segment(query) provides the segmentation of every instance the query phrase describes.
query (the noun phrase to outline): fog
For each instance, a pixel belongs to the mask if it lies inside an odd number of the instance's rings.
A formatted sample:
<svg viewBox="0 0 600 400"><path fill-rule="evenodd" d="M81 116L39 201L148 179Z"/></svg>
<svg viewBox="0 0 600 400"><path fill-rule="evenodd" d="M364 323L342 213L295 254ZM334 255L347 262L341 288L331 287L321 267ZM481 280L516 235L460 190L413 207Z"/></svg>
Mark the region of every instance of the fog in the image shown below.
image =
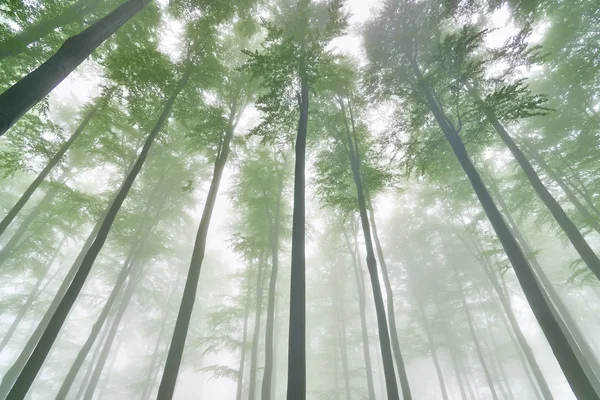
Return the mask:
<svg viewBox="0 0 600 400"><path fill-rule="evenodd" d="M598 3L588 0L216 0L42 0L0 2L0 400L39 399L412 400L600 400L600 184L597 165L600 145L600 24Z"/></svg>

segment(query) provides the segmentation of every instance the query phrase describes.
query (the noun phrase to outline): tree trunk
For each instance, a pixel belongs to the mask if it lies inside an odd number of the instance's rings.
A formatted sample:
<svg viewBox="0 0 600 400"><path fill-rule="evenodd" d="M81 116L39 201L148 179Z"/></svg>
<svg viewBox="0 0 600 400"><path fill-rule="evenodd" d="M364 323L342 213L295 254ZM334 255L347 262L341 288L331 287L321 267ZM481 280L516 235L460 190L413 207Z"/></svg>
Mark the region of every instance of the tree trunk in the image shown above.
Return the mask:
<svg viewBox="0 0 600 400"><path fill-rule="evenodd" d="M263 291L264 287L265 263L265 258L264 253L260 255L256 281L256 304L252 341L250 368L249 389L249 393L248 400L254 400L256 397L256 383L258 359L258 348L260 336L260 330L262 311L262 302L264 295Z"/></svg>
<svg viewBox="0 0 600 400"><path fill-rule="evenodd" d="M78 21L93 11L100 2L96 2L93 6L88 3L95 3L88 0L79 0L72 5L66 8L58 15L48 20L42 21L35 25L27 28L10 38L0 43L0 61L10 57L16 56L22 53L26 52L28 46L38 41L54 31L58 28L71 24Z"/></svg>
<svg viewBox="0 0 600 400"><path fill-rule="evenodd" d="M66 40L61 48L43 64L0 95L0 137L27 112L35 105L44 98L78 66L86 59L108 38L146 6L152 0L128 0L103 18L99 20L80 33Z"/></svg>
<svg viewBox="0 0 600 400"><path fill-rule="evenodd" d="M0 222L0 236L1 236L41 184L46 177L60 161L71 146L85 129L91 120L101 107L100 101L86 115L78 127L68 140L63 144L59 150L49 161L42 171L37 176L17 202L8 213Z"/></svg>
<svg viewBox="0 0 600 400"><path fill-rule="evenodd" d="M83 397L83 400L92 400L96 387L98 384L102 371L110 353L111 348L117 333L121 321L135 291L135 289L140 280L140 276L143 268L139 267L128 282L127 286L120 303L119 308L110 328L107 338L95 367L89 383Z"/></svg>
<svg viewBox="0 0 600 400"><path fill-rule="evenodd" d="M502 359L499 355L503 354L498 344L494 334L493 329L489 329L489 336L491 341L490 352L489 352L491 360L495 359L498 366L498 373L497 375L504 384L506 388L507 396L508 399L513 400L515 399L513 391L511 386L511 382L506 372L505 368L503 364Z"/></svg>
<svg viewBox="0 0 600 400"><path fill-rule="evenodd" d="M110 327L105 324L100 340L96 341L96 346L91 358L88 364L86 373L79 383L79 387L74 399L80 399L83 395L89 381L92 375L94 368L97 363L98 358L109 333Z"/></svg>
<svg viewBox="0 0 600 400"><path fill-rule="evenodd" d="M238 375L236 387L236 400L242 400L243 382L245 364L247 343L248 323L250 310L251 294L250 285L248 285L245 304L244 319L243 332L241 354L239 366L238 371Z"/></svg>
<svg viewBox="0 0 600 400"><path fill-rule="evenodd" d="M187 335L188 328L196 297L196 293L203 260L206 248L208 231L222 176L230 150L230 146L235 130L234 122L238 104L234 104L232 108L220 153L216 158L213 175L196 237L190 265L176 322L165 365L158 393L157 400L170 400L173 395Z"/></svg>
<svg viewBox="0 0 600 400"><path fill-rule="evenodd" d="M494 383L486 363L481 347L480 343L475 330L470 311L457 270L453 264L455 282L460 294L461 300L466 317L470 333L472 337L480 363L493 398L495 400L499 400L496 392Z"/></svg>
<svg viewBox="0 0 600 400"><path fill-rule="evenodd" d="M279 232L281 200L283 188L283 179L281 175L278 190L278 195L275 206L275 214L274 218L269 217L271 235L271 252L272 266L269 285L265 339L265 362L261 393L261 400L271 400L272 378L274 366L274 329L275 307L279 257ZM283 175L283 170L280 174Z"/></svg>
<svg viewBox="0 0 600 400"><path fill-rule="evenodd" d="M337 336L337 342L341 356L342 370L344 381L345 396L346 400L350 400L351 396L349 371L347 347L346 332L346 325L345 321L346 317L344 303L344 291L343 284L340 284L340 278L338 275L336 266L333 267L333 298L335 317L335 328Z"/></svg>
<svg viewBox="0 0 600 400"><path fill-rule="evenodd" d="M366 299L364 278L362 275L362 269L359 262L360 258L358 254L358 244L355 238L355 244L356 252L355 252L345 231L344 234L348 250L352 256L352 261L359 299L358 298L361 324L363 355L365 364L366 376L369 400L376 400L371 361L366 313Z"/></svg>
<svg viewBox="0 0 600 400"><path fill-rule="evenodd" d="M295 149L294 196L292 234L290 297L288 356L287 400L306 400L306 304L305 281L305 190L306 143L309 107L309 87L304 56L303 54L300 67L301 76L300 111Z"/></svg>
<svg viewBox="0 0 600 400"><path fill-rule="evenodd" d="M440 108L431 89L426 84L415 60L411 60L413 70L424 90L425 97L429 107L470 181L484 210L512 265L534 314L544 333L567 379L577 398L581 400L600 400L577 358L574 350L562 331L558 322L552 312L535 277L534 273L522 250L508 228L475 167L470 159L463 142L458 133Z"/></svg>
<svg viewBox="0 0 600 400"><path fill-rule="evenodd" d="M161 130L171 112L174 102L187 83L190 74L186 73L180 80L176 89L167 102L163 111L154 128L146 140L142 149L135 163L123 183L103 222L93 243L84 256L80 266L67 290L29 359L21 372L9 394L6 400L13 400L22 399L28 391L56 338L69 312L76 300L89 274L97 256L102 248L118 212L142 167L145 161L151 146Z"/></svg>
<svg viewBox="0 0 600 400"><path fill-rule="evenodd" d="M468 90L480 105L486 117L509 150L527 177L539 198L541 199L562 229L567 236L569 240L580 256L597 278L600 279L600 260L594 251L589 245L581 233L543 183L527 158L497 118L493 110L484 105L482 100L472 87L467 84Z"/></svg>
<svg viewBox="0 0 600 400"><path fill-rule="evenodd" d="M460 391L461 397L462 400L468 400L467 394L465 388L463 381L462 373L457 360L457 355L455 349L450 348L449 351L457 382Z"/></svg>
<svg viewBox="0 0 600 400"><path fill-rule="evenodd" d="M366 260L371 281L374 298L380 342L388 399L393 400L399 400L398 387L395 376L393 359L391 349L386 313L381 289L378 276L377 265L370 230L370 225L367 213L367 207L363 189L361 173L360 172L360 161L357 148L350 137L350 130L346 127L351 168L357 192L359 211L367 255ZM404 400L411 400L411 396L410 391L407 385L402 385ZM343 99L340 103L342 107L342 113L345 115ZM347 121L345 117L344 120L347 126Z"/></svg>
<svg viewBox="0 0 600 400"><path fill-rule="evenodd" d="M101 400L103 399L110 382L112 372L115 366L116 362L118 358L119 352L122 346L125 341L123 337L120 337L115 348L112 352L112 358L105 373L101 383L97 392L98 394L96 397L97 400ZM128 326L128 321L126 321L121 331L126 331Z"/></svg>
<svg viewBox="0 0 600 400"><path fill-rule="evenodd" d="M66 239L66 235L59 243L59 244L49 260L48 260L35 285L24 304L20 307L19 311L8 330L4 333L4 337L0 343L0 351L1 353L9 342L16 329L35 300L39 295L42 282L44 281L48 272L51 268L59 254Z"/></svg>

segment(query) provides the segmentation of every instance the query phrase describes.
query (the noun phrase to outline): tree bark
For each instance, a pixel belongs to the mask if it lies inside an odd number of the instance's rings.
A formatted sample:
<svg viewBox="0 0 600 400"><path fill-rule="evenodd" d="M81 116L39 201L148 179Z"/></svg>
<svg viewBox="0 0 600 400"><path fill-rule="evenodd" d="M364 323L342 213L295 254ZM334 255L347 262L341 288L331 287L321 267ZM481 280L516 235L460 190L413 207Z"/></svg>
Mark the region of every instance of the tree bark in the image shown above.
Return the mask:
<svg viewBox="0 0 600 400"><path fill-rule="evenodd" d="M70 137L61 147L57 153L52 157L41 172L37 176L17 202L7 214L0 222L0 237L4 232L29 200L33 194L39 187L46 177L60 161L71 146L85 129L91 120L99 110L101 106L99 101L87 114L73 134Z"/></svg>
<svg viewBox="0 0 600 400"><path fill-rule="evenodd" d="M217 157L214 168L213 176L202 215L197 234L191 260L175 327L157 396L157 400L170 400L174 392L190 320L196 297L197 288L203 260L205 254L208 232L213 210L215 205L222 176L230 150L230 146L235 130L234 122L237 111L237 103L234 102L220 152Z"/></svg>
<svg viewBox="0 0 600 400"><path fill-rule="evenodd" d="M309 107L309 86L305 62L305 53L301 57L300 73L301 77L300 106L300 112L295 149L294 201L293 208L291 266L290 301L288 355L287 400L306 400L306 304L305 281L305 190L306 143Z"/></svg>
<svg viewBox="0 0 600 400"><path fill-rule="evenodd" d="M36 104L44 98L78 66L94 52L100 45L146 6L152 0L128 0L110 13L80 33L66 40L61 48L43 64L0 95L0 137Z"/></svg>
<svg viewBox="0 0 600 400"><path fill-rule="evenodd" d="M544 333L567 379L577 398L581 400L600 400L576 356L574 350L562 331L558 322L552 312L535 277L534 273L522 250L506 224L475 167L472 162L456 129L445 115L438 104L432 91L423 80L423 76L415 60L411 58L411 64L416 77L423 89L427 104L444 134L471 183L482 206L512 265L534 314Z"/></svg>
<svg viewBox="0 0 600 400"><path fill-rule="evenodd" d="M470 93L480 105L486 117L509 150L527 177L533 188L538 196L546 206L583 260L598 279L600 279L600 259L589 245L581 233L543 183L527 158L500 122L493 111L488 107L484 105L482 100L473 88L467 84L467 88Z"/></svg>
<svg viewBox="0 0 600 400"><path fill-rule="evenodd" d="M10 38L0 43L0 61L10 57L16 56L25 52L28 46L38 41L59 28L70 24L76 22L92 12L100 2L92 2L89 0L79 0L72 5L66 8L58 15L50 19L41 21L37 24L27 28ZM93 6L88 3L94 4Z"/></svg>
<svg viewBox="0 0 600 400"><path fill-rule="evenodd" d="M254 400L256 397L256 385L258 358L258 348L260 337L260 331L262 311L262 303L264 295L263 291L264 287L265 263L265 257L262 253L259 259L256 281L256 291L255 295L256 305L254 320L250 365L249 390L248 400Z"/></svg>
<svg viewBox="0 0 600 400"><path fill-rule="evenodd" d="M278 175L279 179L278 186L278 196L276 200L274 216L273 218L268 214L270 224L271 250L272 268L269 283L268 301L267 308L265 340L265 362L261 392L261 400L270 400L272 389L272 378L274 366L274 327L275 309L276 293L279 258L279 232L281 201L283 186L283 171Z"/></svg>
<svg viewBox="0 0 600 400"><path fill-rule="evenodd" d="M187 72L180 80L175 91L168 100L158 121L146 140L142 149L135 163L123 183L103 222L93 243L86 253L70 285L49 322L39 341L8 395L7 400L23 399L30 387L53 344L69 312L76 300L91 270L96 258L103 246L118 212L142 167L148 155L150 148L167 120L176 99L185 86L189 78L189 74Z"/></svg>

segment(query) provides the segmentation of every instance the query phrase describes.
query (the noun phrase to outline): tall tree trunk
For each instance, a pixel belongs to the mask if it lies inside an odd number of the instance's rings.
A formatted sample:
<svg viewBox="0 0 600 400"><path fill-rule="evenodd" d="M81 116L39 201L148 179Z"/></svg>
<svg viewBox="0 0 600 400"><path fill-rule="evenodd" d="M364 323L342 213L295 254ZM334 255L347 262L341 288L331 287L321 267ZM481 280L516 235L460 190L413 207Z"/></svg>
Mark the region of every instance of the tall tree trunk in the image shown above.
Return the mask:
<svg viewBox="0 0 600 400"><path fill-rule="evenodd" d="M457 360L457 355L455 349L450 348L449 351L457 382L461 396L461 400L468 400L468 399L463 380L462 372Z"/></svg>
<svg viewBox="0 0 600 400"><path fill-rule="evenodd" d="M345 319L346 317L344 303L344 292L343 283L340 285L340 278L337 273L337 269L334 265L333 272L333 288L335 320L335 328L337 336L337 342L341 356L342 370L344 381L345 396L346 400L350 400L351 396L348 359L346 333L346 326Z"/></svg>
<svg viewBox="0 0 600 400"><path fill-rule="evenodd" d="M111 348L115 338L121 321L134 293L138 283L139 283L143 268L141 266L137 268L136 272L127 283L127 286L120 303L119 308L110 328L107 338L95 367L89 383L83 396L83 400L92 400L96 388L99 382L102 371L110 353Z"/></svg>
<svg viewBox="0 0 600 400"><path fill-rule="evenodd" d="M102 334L101 338L96 343L95 349L89 362L87 368L86 372L84 376L79 383L79 387L75 396L74 399L80 399L83 395L89 381L91 377L95 366L100 355L100 353L107 338L110 328L109 324L105 324Z"/></svg>
<svg viewBox="0 0 600 400"><path fill-rule="evenodd" d="M503 364L503 357L499 356L503 353L498 344L496 338L494 334L493 329L489 329L489 335L491 343L491 346L488 347L490 351L490 359L493 361L495 359L498 366L498 373L497 375L504 384L506 388L507 396L508 400L513 400L515 399L511 384L505 368Z"/></svg>
<svg viewBox="0 0 600 400"><path fill-rule="evenodd" d="M600 234L600 224L597 217L593 216L583 204L579 200L576 195L571 189L563 177L562 177L554 170L547 163L537 150L532 146L525 144L524 149L547 175L552 180L558 185L565 194L567 198L576 209L584 218L587 224ZM588 203L588 205L596 212L593 203Z"/></svg>
<svg viewBox="0 0 600 400"><path fill-rule="evenodd" d="M306 143L309 108L309 87L305 54L302 53L300 69L301 80L300 103L300 112L295 149L294 196L293 210L291 264L290 297L288 356L287 400L306 400L306 304L305 281L305 190Z"/></svg>
<svg viewBox="0 0 600 400"><path fill-rule="evenodd" d="M412 58L411 63L416 77L424 90L425 98L430 109L469 179L478 198L512 265L534 314L544 333L569 383L577 398L581 400L600 400L576 356L575 351L562 331L558 322L552 313L550 306L544 297L542 290L537 281L534 273L522 250L506 224L475 167L470 159L466 149L456 129L445 115L438 104L433 92L425 82L416 61Z"/></svg>
<svg viewBox="0 0 600 400"><path fill-rule="evenodd" d="M8 213L0 222L0 236L1 236L41 184L49 173L52 171L75 141L85 129L91 120L101 107L101 103L97 101L97 104L89 111L75 131L67 141L65 141L59 150L49 161L43 169L37 176L17 202Z"/></svg>
<svg viewBox="0 0 600 400"><path fill-rule="evenodd" d="M217 156L214 167L213 176L198 229L191 260L175 327L168 353L158 393L157 400L170 400L174 392L190 320L195 302L198 283L206 247L208 231L220 184L230 150L230 146L235 130L235 120L237 111L237 102L234 101L220 152Z"/></svg>
<svg viewBox="0 0 600 400"><path fill-rule="evenodd" d="M171 112L175 100L186 84L190 75L186 72L179 82L175 91L168 100L162 113L154 128L146 140L142 149L135 163L123 183L103 222L93 243L86 253L70 285L55 311L30 358L25 365L9 394L6 400L13 400L22 399L28 391L56 338L69 312L76 300L98 255L104 244L118 212L142 167L145 161L151 146L161 130Z"/></svg>
<svg viewBox="0 0 600 400"><path fill-rule="evenodd" d="M250 365L249 390L248 400L254 400L256 397L256 383L257 375L258 357L259 353L258 350L260 338L260 331L262 311L262 303L264 295L263 291L264 287L265 263L265 258L264 254L260 255L256 280L255 307L256 305L254 320Z"/></svg>
<svg viewBox="0 0 600 400"><path fill-rule="evenodd" d="M600 259L589 245L581 233L543 183L527 158L497 118L493 110L485 105L474 88L467 84L468 90L480 105L486 117L504 143L511 152L528 179L538 196L546 206L583 260L598 279L600 279Z"/></svg>
<svg viewBox="0 0 600 400"><path fill-rule="evenodd" d="M100 1L80 0L66 8L59 14L52 18L40 21L40 22L23 30L14 36L0 43L0 61L9 57L17 56L22 53L26 52L28 46L38 41L54 31L58 28L77 22L90 13L100 4Z"/></svg>
<svg viewBox="0 0 600 400"><path fill-rule="evenodd" d="M261 400L271 400L272 378L274 366L274 330L275 308L277 280L278 273L279 253L279 233L281 201L283 186L283 170L278 175L279 181L278 192L278 196L276 200L274 218L268 212L270 230L272 267L269 282L269 286L265 334L265 362L261 392Z"/></svg>
<svg viewBox="0 0 600 400"><path fill-rule="evenodd" d="M117 344L113 351L111 351L112 357L107 369L97 391L98 395L96 397L97 400L102 400L111 380L111 375L117 361L120 349L125 341L122 335L117 342ZM126 321L121 331L126 331L128 326L128 321Z"/></svg>
<svg viewBox="0 0 600 400"><path fill-rule="evenodd" d="M554 307L553 311L563 332L575 350L575 353L597 393L600 393L600 363L596 357L594 352L585 336L582 332L558 293L543 270L536 258L532 255L531 260L531 265L542 287L545 290L544 294ZM533 250L515 222L497 186L492 182L490 186L492 193L498 202L503 211L510 230L524 250L528 254L533 254Z"/></svg>
<svg viewBox="0 0 600 400"><path fill-rule="evenodd" d="M247 341L248 327L248 323L250 311L251 295L251 287L248 283L248 287L245 302L244 320L243 329L242 344L241 353L236 386L236 400L242 400L243 382L245 365L246 353Z"/></svg>
<svg viewBox="0 0 600 400"><path fill-rule="evenodd" d="M356 234L354 235L355 239L355 252L345 231L344 230L344 235L347 247L352 257L353 270L354 272L359 299L358 300L361 325L362 341L363 354L365 366L367 384L369 400L375 400L375 393L369 343L368 328L366 313L366 301L365 284L360 263L360 258L358 246L356 239Z"/></svg>
<svg viewBox="0 0 600 400"><path fill-rule="evenodd" d="M0 137L29 110L45 97L77 67L95 51L99 46L122 26L143 9L152 0L128 0L110 13L80 33L66 40L62 47L42 65L15 84L0 95Z"/></svg>
<svg viewBox="0 0 600 400"><path fill-rule="evenodd" d="M41 285L46 278L46 276L57 258L67 238L64 236L50 258L46 263L34 287L28 296L24 304L20 307L19 311L8 330L4 333L4 337L0 343L0 351L1 353L9 342L16 329L35 300L39 296Z"/></svg>
<svg viewBox="0 0 600 400"><path fill-rule="evenodd" d="M360 161L358 153L359 149L355 145L350 136L351 134L347 124L346 118L343 119L346 125L347 143L350 159L351 168L357 192L359 211L366 250L366 260L371 282L374 298L378 328L386 385L388 399L393 400L399 400L398 386L395 375L385 308L381 289L378 276L377 265L371 235L370 226L360 170ZM405 400L411 400L410 388L402 382L403 395ZM344 101L341 99L340 104L345 118Z"/></svg>
<svg viewBox="0 0 600 400"><path fill-rule="evenodd" d="M374 208L370 196L366 192L368 203L373 237L382 271L382 275L386 292L387 305L392 348L396 361L396 365L398 370L398 374L403 390L409 391L410 390L405 366L399 343L395 314L394 297L389 275L377 229Z"/></svg>
<svg viewBox="0 0 600 400"><path fill-rule="evenodd" d="M462 284L458 272L453 265L455 282L460 294L461 300L466 317L470 333L472 337L480 363L493 398L495 400L500 400L498 398L493 380L484 357L478 337L476 333L469 306L464 293Z"/></svg>

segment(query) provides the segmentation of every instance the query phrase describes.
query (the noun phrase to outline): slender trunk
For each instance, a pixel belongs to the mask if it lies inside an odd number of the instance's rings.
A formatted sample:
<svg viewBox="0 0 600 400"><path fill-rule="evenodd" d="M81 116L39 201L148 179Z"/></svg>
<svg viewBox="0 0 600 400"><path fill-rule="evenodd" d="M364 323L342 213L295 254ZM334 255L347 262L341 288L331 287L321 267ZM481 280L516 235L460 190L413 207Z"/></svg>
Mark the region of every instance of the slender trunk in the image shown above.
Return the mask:
<svg viewBox="0 0 600 400"><path fill-rule="evenodd" d="M589 245L581 233L543 183L527 158L497 118L494 112L488 107L483 105L482 109L486 117L502 140L511 152L528 179L538 196L546 206L583 260L598 279L600 279L600 259ZM481 99L474 89L467 84L468 90L478 103L483 104Z"/></svg>
<svg viewBox="0 0 600 400"><path fill-rule="evenodd" d="M361 324L362 342L363 354L365 366L369 400L376 400L371 361L366 313L366 299L364 278L362 275L362 269L360 265L360 256L355 253L358 252L358 244L355 239L355 244L356 252L355 252L345 231L344 234L348 250L352 256L352 263L359 297L358 301L359 305L359 311Z"/></svg>
<svg viewBox="0 0 600 400"><path fill-rule="evenodd" d="M66 40L60 49L43 64L0 95L0 136L19 120L23 115L44 98L79 65L93 53L100 45L146 6L152 0L128 0L110 13L80 33Z"/></svg>
<svg viewBox="0 0 600 400"><path fill-rule="evenodd" d="M264 287L265 262L265 258L264 254L261 254L259 262L256 280L256 304L252 341L249 386L249 393L248 400L254 400L256 396L256 383L258 359L258 351L260 336L260 331L262 311L262 303L264 295L263 291Z"/></svg>
<svg viewBox="0 0 600 400"><path fill-rule="evenodd" d="M0 353L4 349L9 342L16 329L35 300L39 295L42 282L44 281L48 272L51 268L59 254L66 240L66 235L59 243L56 249L49 260L47 262L34 287L28 296L26 302L21 306L17 315L8 330L4 333L4 337L0 343Z"/></svg>
<svg viewBox="0 0 600 400"><path fill-rule="evenodd" d="M95 366L100 355L100 352L107 338L110 328L109 326L105 325L100 340L96 341L96 346L88 365L86 373L79 384L79 387L74 399L80 399L83 395L83 394L92 375Z"/></svg>
<svg viewBox="0 0 600 400"><path fill-rule="evenodd" d="M17 202L8 213L0 222L0 237L4 232L29 200L33 194L39 187L46 177L60 161L71 146L85 129L91 120L102 106L99 101L87 114L81 122L79 126L67 141L65 141L59 150L49 161L43 169L37 176Z"/></svg>
<svg viewBox="0 0 600 400"><path fill-rule="evenodd" d="M28 27L14 36L0 43L0 61L7 58L16 56L27 51L27 47L45 37L54 31L58 28L71 24L80 20L85 16L91 13L95 7L94 3L89 0L79 0L70 6L65 8L62 12L53 18L41 21L35 25ZM100 1L95 3L99 5Z"/></svg>
<svg viewBox="0 0 600 400"><path fill-rule="evenodd" d="M344 296L343 284L340 284L340 279L338 276L337 269L334 265L333 272L333 288L335 320L335 328L337 336L337 340L341 357L342 366L342 370L344 381L345 396L346 400L350 400L351 395L350 388L350 383L348 359L346 333L346 326L345 321L346 317L344 303L343 304Z"/></svg>
<svg viewBox="0 0 600 400"><path fill-rule="evenodd" d="M498 344L496 338L494 334L493 329L489 329L489 336L491 341L490 352L490 358L496 360L498 367L498 375L501 381L504 383L508 397L508 399L513 400L515 399L508 375L507 376L506 370L503 364L503 357L499 356L503 353Z"/></svg>
<svg viewBox="0 0 600 400"><path fill-rule="evenodd" d="M217 156L214 168L213 176L199 226L181 302L175 327L157 396L157 400L170 400L174 392L188 330L189 324L195 301L198 283L206 247L208 232L213 211L215 205L222 176L230 150L230 146L235 130L234 122L237 109L237 102L232 107L228 125L221 148L221 152Z"/></svg>
<svg viewBox="0 0 600 400"><path fill-rule="evenodd" d="M243 382L245 364L246 354L247 341L248 327L248 323L250 311L251 294L250 285L248 286L245 303L244 320L242 342L241 354L239 366L238 370L238 374L236 388L236 400L242 400Z"/></svg>
<svg viewBox="0 0 600 400"><path fill-rule="evenodd" d="M469 156L463 142L458 133L440 108L431 89L426 84L415 60L412 59L412 67L424 90L425 97L429 107L470 181L483 208L511 263L533 312L545 335L567 379L577 398L581 400L600 400L576 356L575 351L562 331L558 322L552 313L550 306L544 297L542 290L537 281L534 273L522 250L506 224Z"/></svg>
<svg viewBox="0 0 600 400"><path fill-rule="evenodd" d="M154 128L146 140L142 149L135 163L123 183L103 222L93 243L86 253L79 268L55 312L50 320L35 349L21 372L9 394L6 400L13 400L22 399L26 394L52 346L69 312L76 300L98 255L104 244L118 212L142 167L149 152L151 146L161 130L170 113L176 98L183 89L189 78L188 72L180 80L176 89L167 102L163 111Z"/></svg>
<svg viewBox="0 0 600 400"><path fill-rule="evenodd" d="M272 377L271 394L271 398L277 398L277 390L278 386L277 375L278 368L277 367L277 360L279 337L279 332L280 326L275 322L274 329L274 334L273 369ZM275 309L275 321L279 320L278 316L280 315L278 302L276 302Z"/></svg>
<svg viewBox="0 0 600 400"><path fill-rule="evenodd" d="M279 232L281 200L283 187L282 176L279 176L278 198L276 199L274 219L269 215L271 243L271 251L272 267L269 281L269 285L265 339L265 362L261 393L261 400L271 400L272 378L274 366L274 325L275 311L276 291L278 271L279 251Z"/></svg>
<svg viewBox="0 0 600 400"><path fill-rule="evenodd" d="M127 286L120 303L119 308L110 328L107 338L95 367L89 383L83 397L83 400L92 400L96 388L99 382L102 371L110 353L111 348L115 338L121 321L135 291L135 289L140 280L140 276L143 268L139 267L128 282Z"/></svg>
<svg viewBox="0 0 600 400"><path fill-rule="evenodd" d="M305 170L306 162L306 143L309 107L309 85L306 73L305 58L303 54L300 67L301 75L300 114L295 150L294 200L293 211L291 264L290 301L289 326L287 394L287 400L306 400L306 304L305 281Z"/></svg>
<svg viewBox="0 0 600 400"><path fill-rule="evenodd" d="M458 272L454 266L454 276L457 288L458 288L461 300L466 317L470 333L472 337L480 363L493 398L495 400L499 400L496 392L494 383L483 354L479 340L476 333L471 314L463 289L463 287L459 277Z"/></svg>
<svg viewBox="0 0 600 400"><path fill-rule="evenodd" d="M398 388L394 370L394 364L391 349L386 313L381 289L378 276L377 265L371 236L369 219L367 213L367 207L365 198L360 170L360 160L358 154L358 149L352 141L350 137L350 130L346 128L348 147L352 172L357 192L359 211L367 255L366 260L371 282L374 298L380 342L388 399L393 400L399 399ZM408 385L402 385L404 399L408 400L412 399ZM342 111L345 116L344 104L342 99ZM346 118L344 118L345 123L347 124Z"/></svg>
<svg viewBox="0 0 600 400"><path fill-rule="evenodd" d="M123 337L118 340L116 346L112 352L112 358L105 373L101 383L99 387L98 394L96 397L96 400L101 400L103 399L110 382L111 375L117 361L120 349L125 341ZM122 329L122 331L126 331L128 325L127 320Z"/></svg>
<svg viewBox="0 0 600 400"><path fill-rule="evenodd" d="M28 231L30 226L42 212L46 206L47 206L51 203L58 192L58 187L50 187L38 204L37 204L23 220L15 232L0 251L0 265L7 261L15 250L16 246L20 243L22 238Z"/></svg>
<svg viewBox="0 0 600 400"><path fill-rule="evenodd" d="M462 400L468 400L467 394L465 388L463 381L462 373L457 360L457 356L455 351L454 349L450 349L450 355L456 378L459 388Z"/></svg>

